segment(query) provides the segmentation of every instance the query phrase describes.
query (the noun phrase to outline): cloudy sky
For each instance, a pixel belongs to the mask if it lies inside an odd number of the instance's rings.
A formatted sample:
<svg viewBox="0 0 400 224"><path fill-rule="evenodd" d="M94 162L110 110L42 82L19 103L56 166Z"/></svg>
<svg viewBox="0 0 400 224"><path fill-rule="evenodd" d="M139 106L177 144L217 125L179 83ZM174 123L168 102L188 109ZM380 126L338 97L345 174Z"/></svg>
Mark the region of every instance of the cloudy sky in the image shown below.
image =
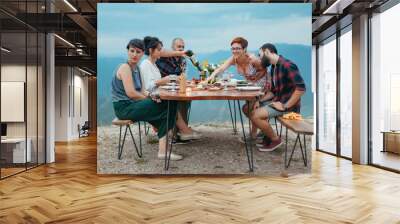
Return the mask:
<svg viewBox="0 0 400 224"><path fill-rule="evenodd" d="M233 38L239 36L245 37L249 42L249 50L256 50L265 42L311 45L311 4L270 4L266 3L222 4L170 4L138 3L134 4L120 3L98 4L98 55L103 56L126 56L126 45L131 38L142 38L148 35L157 37L163 41L164 47L169 48L174 37L182 37L186 43L186 49L191 49L197 53L208 53L220 50L230 50L230 43Z"/></svg>

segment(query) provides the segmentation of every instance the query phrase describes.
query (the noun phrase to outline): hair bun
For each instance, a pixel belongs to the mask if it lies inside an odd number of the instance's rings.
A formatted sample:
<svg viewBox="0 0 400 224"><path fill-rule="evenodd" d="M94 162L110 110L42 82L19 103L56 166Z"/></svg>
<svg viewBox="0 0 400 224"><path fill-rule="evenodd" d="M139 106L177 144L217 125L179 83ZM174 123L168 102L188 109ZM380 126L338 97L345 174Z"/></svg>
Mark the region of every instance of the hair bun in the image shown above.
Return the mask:
<svg viewBox="0 0 400 224"><path fill-rule="evenodd" d="M149 36L144 37L144 41L143 39L146 48L148 48L149 44L154 40L154 38Z"/></svg>

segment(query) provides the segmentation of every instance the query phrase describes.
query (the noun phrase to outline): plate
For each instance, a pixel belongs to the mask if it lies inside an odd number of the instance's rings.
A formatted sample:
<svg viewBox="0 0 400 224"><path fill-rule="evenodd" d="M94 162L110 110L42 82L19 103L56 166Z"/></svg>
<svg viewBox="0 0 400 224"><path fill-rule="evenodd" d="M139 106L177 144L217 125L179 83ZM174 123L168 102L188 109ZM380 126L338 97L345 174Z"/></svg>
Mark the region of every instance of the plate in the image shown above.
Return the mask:
<svg viewBox="0 0 400 224"><path fill-rule="evenodd" d="M207 89L210 91L217 91L222 89L218 87L217 87L211 87Z"/></svg>
<svg viewBox="0 0 400 224"><path fill-rule="evenodd" d="M247 85L250 83L248 81L244 80L237 80L236 83L238 85Z"/></svg>
<svg viewBox="0 0 400 224"><path fill-rule="evenodd" d="M161 89L170 90L178 90L179 88L179 86L160 86Z"/></svg>
<svg viewBox="0 0 400 224"><path fill-rule="evenodd" d="M261 87L257 86L247 86L243 87L236 87L237 90L246 91L258 91L262 89Z"/></svg>
<svg viewBox="0 0 400 224"><path fill-rule="evenodd" d="M172 85L178 86L179 84L178 83L169 82L165 84L165 85L169 86L174 86Z"/></svg>

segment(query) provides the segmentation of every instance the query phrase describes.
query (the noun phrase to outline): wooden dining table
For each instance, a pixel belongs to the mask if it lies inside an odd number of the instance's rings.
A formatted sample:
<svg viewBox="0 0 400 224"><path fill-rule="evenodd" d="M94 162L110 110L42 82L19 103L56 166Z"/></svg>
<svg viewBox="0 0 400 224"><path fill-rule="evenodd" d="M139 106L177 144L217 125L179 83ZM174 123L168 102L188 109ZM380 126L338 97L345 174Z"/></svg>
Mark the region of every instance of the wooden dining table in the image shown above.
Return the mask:
<svg viewBox="0 0 400 224"><path fill-rule="evenodd" d="M161 99L168 101L168 111L169 113L170 101L182 101L205 100L231 100L236 101L238 107L240 112L239 113L245 145L246 153L248 161L249 169L252 173L254 166L252 146L252 142L248 142L248 140L246 137L241 108L240 101L245 101L248 107L251 101L257 100L264 94L262 91L246 90L238 90L234 87L230 87L226 90L222 89L218 90L212 90L208 89L198 90L194 88L190 90L183 93L179 92L179 90L173 91L159 88L159 95ZM167 144L166 148L164 169L168 170L170 161L170 157L172 150L172 141L168 141L169 139L169 132L167 132ZM169 130L168 123L169 125L169 119L176 119L177 114L171 114L167 113L167 130ZM251 133L251 123L249 118L249 133Z"/></svg>

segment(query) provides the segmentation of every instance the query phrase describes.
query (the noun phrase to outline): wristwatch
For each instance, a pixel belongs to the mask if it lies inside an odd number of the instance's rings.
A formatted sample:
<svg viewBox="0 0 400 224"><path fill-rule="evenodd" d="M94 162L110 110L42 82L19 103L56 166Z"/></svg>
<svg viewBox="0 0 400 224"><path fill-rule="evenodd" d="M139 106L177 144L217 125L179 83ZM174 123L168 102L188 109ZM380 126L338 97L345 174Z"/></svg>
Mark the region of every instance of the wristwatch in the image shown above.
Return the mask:
<svg viewBox="0 0 400 224"><path fill-rule="evenodd" d="M285 104L283 104L284 111L287 111L288 109L286 102Z"/></svg>

